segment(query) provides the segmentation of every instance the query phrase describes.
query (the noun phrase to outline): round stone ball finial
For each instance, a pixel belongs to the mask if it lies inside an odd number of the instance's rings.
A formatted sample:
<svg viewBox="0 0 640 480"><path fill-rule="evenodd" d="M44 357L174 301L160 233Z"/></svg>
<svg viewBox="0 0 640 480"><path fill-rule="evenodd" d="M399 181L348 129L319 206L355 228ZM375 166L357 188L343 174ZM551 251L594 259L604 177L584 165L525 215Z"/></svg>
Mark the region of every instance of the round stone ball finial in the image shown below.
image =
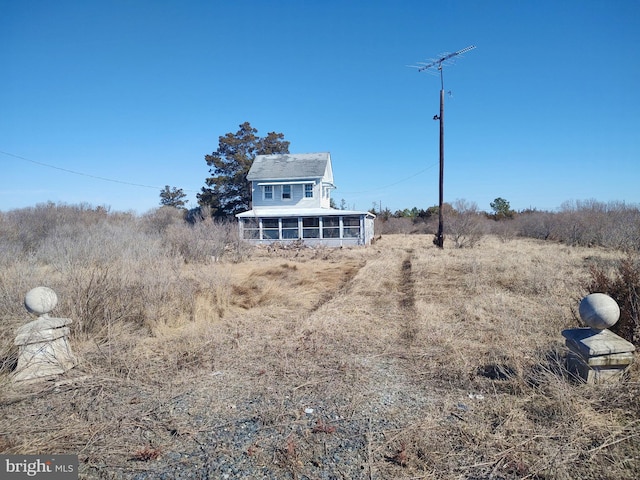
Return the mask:
<svg viewBox="0 0 640 480"><path fill-rule="evenodd" d="M45 315L56 307L58 300L56 293L50 288L46 287L36 287L29 291L25 296L24 304L26 309L31 313L39 315Z"/></svg>
<svg viewBox="0 0 640 480"><path fill-rule="evenodd" d="M620 308L614 299L607 295L602 293L593 293L584 297L581 301L579 307L579 313L581 318L587 326L597 330L602 330L613 326L619 320L620 314Z"/></svg>

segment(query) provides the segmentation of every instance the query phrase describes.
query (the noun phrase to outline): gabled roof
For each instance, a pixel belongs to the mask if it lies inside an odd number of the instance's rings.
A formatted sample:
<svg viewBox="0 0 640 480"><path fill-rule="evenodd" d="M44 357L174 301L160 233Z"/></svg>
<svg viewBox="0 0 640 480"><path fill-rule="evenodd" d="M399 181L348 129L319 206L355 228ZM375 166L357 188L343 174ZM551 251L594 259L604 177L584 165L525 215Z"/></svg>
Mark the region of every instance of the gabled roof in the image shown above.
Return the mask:
<svg viewBox="0 0 640 480"><path fill-rule="evenodd" d="M292 154L257 155L248 173L247 178L250 181L282 179L303 179L320 178L324 176L328 169L331 173L330 160L330 155L327 151L322 153Z"/></svg>

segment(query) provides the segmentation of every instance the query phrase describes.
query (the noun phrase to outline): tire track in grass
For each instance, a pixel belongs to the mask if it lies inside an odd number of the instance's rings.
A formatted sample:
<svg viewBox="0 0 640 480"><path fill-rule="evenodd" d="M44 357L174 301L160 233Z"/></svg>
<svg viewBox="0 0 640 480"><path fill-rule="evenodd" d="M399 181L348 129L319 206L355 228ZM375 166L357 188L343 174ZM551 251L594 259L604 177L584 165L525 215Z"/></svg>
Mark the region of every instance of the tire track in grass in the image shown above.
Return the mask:
<svg viewBox="0 0 640 480"><path fill-rule="evenodd" d="M400 337L408 343L412 343L415 339L418 331L415 320L417 314L415 304L415 284L412 271L412 263L413 249L409 249L405 258L402 263L401 268L399 282L400 297L399 300L399 306L401 318L400 327L401 325Z"/></svg>
<svg viewBox="0 0 640 480"><path fill-rule="evenodd" d="M324 305L330 302L338 295L347 295L353 283L354 278L367 263L366 259L361 259L360 261L345 265L342 269L341 274L342 274L342 278L335 289L325 292L316 303L312 306L307 315L310 315L314 313Z"/></svg>

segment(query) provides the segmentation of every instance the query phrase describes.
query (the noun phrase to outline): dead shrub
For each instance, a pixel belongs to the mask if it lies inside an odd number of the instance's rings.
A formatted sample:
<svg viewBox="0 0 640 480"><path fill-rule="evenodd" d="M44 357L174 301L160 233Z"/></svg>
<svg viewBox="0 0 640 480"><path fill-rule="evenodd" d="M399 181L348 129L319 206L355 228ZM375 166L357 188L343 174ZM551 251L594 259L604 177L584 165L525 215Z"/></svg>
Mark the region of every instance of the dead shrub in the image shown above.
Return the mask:
<svg viewBox="0 0 640 480"><path fill-rule="evenodd" d="M141 219L144 225L145 230L151 233L155 233L164 234L170 226L184 224L186 215L185 210L173 207L164 206L148 212Z"/></svg>
<svg viewBox="0 0 640 480"><path fill-rule="evenodd" d="M453 204L452 208L447 208L444 212L447 220L443 222L445 234L454 241L455 248L472 248L480 241L484 234L484 219L478 210L478 205L474 202L470 202L463 199L458 199Z"/></svg>
<svg viewBox="0 0 640 480"><path fill-rule="evenodd" d="M551 212L527 211L518 214L515 219L511 222L518 231L520 236L542 240L551 240L557 230L557 225L559 220L557 215Z"/></svg>
<svg viewBox="0 0 640 480"><path fill-rule="evenodd" d="M171 247L172 251L182 256L187 263L203 263L220 262L223 258L233 262L241 262L248 258L250 251L250 246L239 238L238 228L236 222L222 221L216 221L211 218L207 217L192 223L183 222L168 225L164 234L167 244Z"/></svg>

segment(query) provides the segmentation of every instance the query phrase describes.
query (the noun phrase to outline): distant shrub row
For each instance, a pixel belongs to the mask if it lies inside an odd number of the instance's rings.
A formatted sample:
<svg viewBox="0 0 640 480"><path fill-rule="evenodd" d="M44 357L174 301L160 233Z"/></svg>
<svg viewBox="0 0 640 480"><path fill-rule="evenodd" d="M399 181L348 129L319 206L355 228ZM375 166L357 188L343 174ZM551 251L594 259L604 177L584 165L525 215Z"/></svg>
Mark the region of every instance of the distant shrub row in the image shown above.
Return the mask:
<svg viewBox="0 0 640 480"><path fill-rule="evenodd" d="M513 214L510 218L495 219L496 217L479 211L476 204L462 200L458 200L452 204L445 204L443 211L445 234L447 238L459 247L473 246L482 235L495 234L505 240L519 236L560 242L574 246L598 246L629 251L640 251L640 207L619 202L602 203L594 200L571 202L566 202L556 212L528 210ZM382 215L376 219L376 233L435 233L438 225L437 209L428 216L398 217Z"/></svg>

